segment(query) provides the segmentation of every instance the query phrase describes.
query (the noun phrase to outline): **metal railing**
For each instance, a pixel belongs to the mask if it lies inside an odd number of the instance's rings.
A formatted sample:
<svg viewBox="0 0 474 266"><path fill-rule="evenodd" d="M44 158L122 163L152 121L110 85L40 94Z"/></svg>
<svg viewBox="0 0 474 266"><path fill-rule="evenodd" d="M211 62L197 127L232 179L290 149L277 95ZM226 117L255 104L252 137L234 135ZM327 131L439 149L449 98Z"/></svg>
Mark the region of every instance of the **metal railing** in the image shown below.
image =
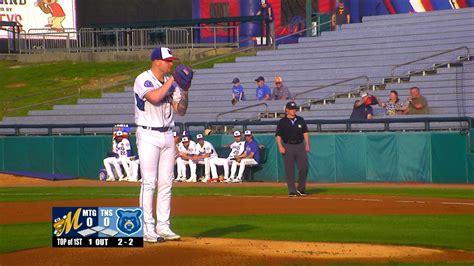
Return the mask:
<svg viewBox="0 0 474 266"><path fill-rule="evenodd" d="M219 113L216 116L216 121L218 121L221 116L226 114L233 113L240 111L245 110L256 107L263 105L265 106L265 113L268 113L268 104L264 103L259 103L257 104L256 104L239 108L238 109L234 109L230 111L227 111Z"/></svg>
<svg viewBox="0 0 474 266"><path fill-rule="evenodd" d="M428 59L436 57L442 55L450 53L455 51L462 50L466 50L467 52L466 56L470 56L470 49L466 46L463 46L452 49L446 50L442 52L437 53L424 57L414 60L400 64L395 65L391 70L391 77L394 78L395 76L395 69L418 62Z"/></svg>
<svg viewBox="0 0 474 266"><path fill-rule="evenodd" d="M209 58L192 64L191 66L194 67L209 62L228 57L232 55L234 55L242 53L247 53L253 51L254 51L258 48L254 46L249 46L251 47L248 47L236 50L231 52L225 53L221 55Z"/></svg>
<svg viewBox="0 0 474 266"><path fill-rule="evenodd" d="M297 93L293 96L293 100L296 101L299 96L305 94L318 90L319 90L330 87L346 83L350 81L361 79L365 79L365 81L366 81L364 85L368 88L369 86L369 77L365 75L360 75L362 76L359 76L351 78L336 82L330 84L317 87L303 92ZM304 105L309 103L309 102L314 100L315 99L311 99L300 105Z"/></svg>
<svg viewBox="0 0 474 266"><path fill-rule="evenodd" d="M112 51L130 51L151 49L161 45L173 48L220 47L239 47L239 26L206 26L204 27L187 27L165 28L131 29L115 29L99 30L88 28L83 28L76 31L72 29L67 29L63 32L59 32L42 29L32 29L27 32L20 33L20 53L70 52L89 52ZM204 43L200 43L201 37L195 36L196 32L202 33L206 32L212 36Z"/></svg>
<svg viewBox="0 0 474 266"><path fill-rule="evenodd" d="M319 29L323 26L327 24L331 23L331 21L328 21L326 22L312 26L308 28L296 32L280 37L275 39L275 40L273 43L273 49L277 49L277 42L302 33L315 29L317 29L317 32L319 32ZM273 36L275 36L274 34ZM303 35L302 37L304 37Z"/></svg>
<svg viewBox="0 0 474 266"><path fill-rule="evenodd" d="M471 129L474 128L474 117L418 117L416 118L389 118L366 120L352 120L348 119L336 120L330 120L318 119L306 120L307 125L316 125L316 129L310 131L315 132L323 132L322 125L343 125L346 127L341 130L345 132L364 131L359 128L355 130L351 129L353 125L362 124L380 124L384 125L383 129L377 131L388 131L392 130L390 124L404 124L423 123L424 125L421 130L428 131L432 130L431 123L439 123L460 122L466 125L458 127L459 130L466 131L469 135ZM79 134L82 135L86 134L86 129L110 129L110 131L101 131L98 133L107 134L112 132L115 124L109 124L54 124L32 125L23 124L11 125L0 125L0 129L14 129L14 135L22 135L21 129L46 129L47 133L42 135L53 135L53 129L79 129ZM219 121L195 122L175 123L175 127L179 128L181 132L184 130L188 130L192 127L212 128L214 126L239 126L246 130L250 126L263 126L265 125L276 126L279 122L274 120L272 121ZM136 128L136 124L129 124L131 128ZM273 132L273 130L265 130L261 132ZM94 130L87 134L97 134ZM402 127L396 130L405 131ZM446 127L445 130L450 130L450 127ZM368 130L373 132L373 129Z"/></svg>

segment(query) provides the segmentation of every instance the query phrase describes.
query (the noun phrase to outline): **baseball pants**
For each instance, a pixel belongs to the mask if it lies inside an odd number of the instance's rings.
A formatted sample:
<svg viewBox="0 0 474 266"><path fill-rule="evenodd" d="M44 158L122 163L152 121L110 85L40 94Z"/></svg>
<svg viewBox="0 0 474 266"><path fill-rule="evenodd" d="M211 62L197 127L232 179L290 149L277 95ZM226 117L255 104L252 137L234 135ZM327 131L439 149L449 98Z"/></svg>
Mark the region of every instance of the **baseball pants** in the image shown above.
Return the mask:
<svg viewBox="0 0 474 266"><path fill-rule="evenodd" d="M189 165L190 169L191 180L192 179L196 179L196 169L197 167L195 163L191 160L185 160L179 157L176 159L177 167L178 177L181 177L187 179L186 166L187 165Z"/></svg>
<svg viewBox="0 0 474 266"><path fill-rule="evenodd" d="M230 179L234 179L237 167L237 165L240 165L238 174L236 179L238 180L242 180L243 173L244 173L246 165L255 165L259 164L253 158L251 159L242 159L239 164L237 161L233 160L232 159L231 174Z"/></svg>
<svg viewBox="0 0 474 266"><path fill-rule="evenodd" d="M128 176L133 180L138 180L138 173L140 165L139 163L139 159L135 159L130 161L130 168L131 176Z"/></svg>
<svg viewBox="0 0 474 266"><path fill-rule="evenodd" d="M196 161L198 163L204 165L205 169L205 178L208 179L210 178L210 158L206 158Z"/></svg>
<svg viewBox="0 0 474 266"><path fill-rule="evenodd" d="M119 178L123 178L123 176L124 176L120 166L121 166L122 162L120 158L110 157L103 159L103 161L104 165L107 172L107 174L108 178L113 179L111 178L115 179L115 176L111 166L113 166ZM126 165L123 167L127 168Z"/></svg>
<svg viewBox="0 0 474 266"><path fill-rule="evenodd" d="M140 194L140 205L143 209L144 217L144 234L155 230L160 231L169 229L170 223L169 219L170 215L171 191L174 172L175 145L173 136L171 131L163 132L148 130L138 127L136 136L138 152L140 159L140 166L142 178L142 182ZM156 225L153 215L153 198L156 189L158 189L157 195L156 220Z"/></svg>
<svg viewBox="0 0 474 266"><path fill-rule="evenodd" d="M289 193L296 193L297 188L300 191L305 191L306 186L306 182L308 171L308 157L305 151L305 145L302 143L298 144L283 144L286 151L283 158L287 180L287 184ZM299 178L298 179L298 187L296 188L295 183L294 171L295 169L295 164L297 165Z"/></svg>
<svg viewBox="0 0 474 266"><path fill-rule="evenodd" d="M123 167L126 173L126 176L129 177L131 176L131 173L132 163L129 157L124 156L120 156L122 157L119 157L121 164Z"/></svg>
<svg viewBox="0 0 474 266"><path fill-rule="evenodd" d="M217 169L216 165L217 166L223 166L224 172L224 179L228 179L229 175L229 163L227 159L223 158L214 158L210 159L210 166L213 180L218 178Z"/></svg>

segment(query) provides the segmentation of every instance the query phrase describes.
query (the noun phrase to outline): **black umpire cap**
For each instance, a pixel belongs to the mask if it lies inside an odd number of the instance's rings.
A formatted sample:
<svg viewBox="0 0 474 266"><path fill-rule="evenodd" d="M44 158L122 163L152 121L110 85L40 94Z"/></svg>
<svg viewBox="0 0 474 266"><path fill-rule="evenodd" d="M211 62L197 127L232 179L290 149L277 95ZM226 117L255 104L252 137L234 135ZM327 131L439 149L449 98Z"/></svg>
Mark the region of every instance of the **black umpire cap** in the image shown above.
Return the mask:
<svg viewBox="0 0 474 266"><path fill-rule="evenodd" d="M297 104L293 101L289 102L286 104L286 109L296 109L298 108Z"/></svg>

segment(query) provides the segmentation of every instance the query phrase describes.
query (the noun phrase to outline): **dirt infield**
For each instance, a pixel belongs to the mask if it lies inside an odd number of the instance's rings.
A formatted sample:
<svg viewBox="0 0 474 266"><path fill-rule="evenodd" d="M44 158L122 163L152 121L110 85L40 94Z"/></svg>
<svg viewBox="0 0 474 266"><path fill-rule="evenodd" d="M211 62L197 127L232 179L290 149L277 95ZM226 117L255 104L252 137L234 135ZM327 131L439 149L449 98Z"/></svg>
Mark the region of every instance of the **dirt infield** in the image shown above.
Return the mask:
<svg viewBox="0 0 474 266"><path fill-rule="evenodd" d="M88 249L84 248L74 249L70 248L60 249L44 248L28 250L1 255L0 260L2 265L110 265L248 265L255 265L327 263L355 262L360 263L370 263L396 261L401 262L438 262L442 261L457 262L474 262L474 253L470 253L459 251L400 246L355 244L300 242L213 238L185 238L180 241L157 244L146 244L144 248L124 249Z"/></svg>
<svg viewBox="0 0 474 266"><path fill-rule="evenodd" d="M147 244L145 248L127 249L61 249L43 248L27 250L0 255L0 265L62 265L131 264L153 264L180 265L244 265L267 264L349 263L423 262L474 262L474 252L413 247L364 244L273 241L214 238L185 238L181 241L158 244ZM333 195L314 195L302 198L289 198L285 196L226 196L174 197L172 201L172 216L191 215L224 215L263 214L439 214L474 214L474 199L448 199L417 197ZM56 206L138 206L138 201L134 198L126 199L96 199L24 202L0 202L0 224L28 223L33 222L49 222L51 218L51 207ZM47 181L39 179L0 175L0 187L27 186L138 186L140 184L121 182L108 183L91 180ZM372 184L378 187L440 187L440 185L396 184ZM237 186L286 186L278 183L244 183ZM234 186L237 184L177 184L181 186ZM334 186L334 184L310 184L315 187ZM474 186L453 185L448 187L470 188ZM359 184L338 184L337 186L363 186Z"/></svg>
<svg viewBox="0 0 474 266"><path fill-rule="evenodd" d="M98 180L82 179L74 179L62 181L50 181L38 178L34 178L0 173L0 187L81 187L95 187L99 186L122 187L127 187L140 186L140 183L120 182L102 182ZM447 188L474 189L474 184L432 184L410 183L338 183L308 183L308 188L315 187L371 187L388 188L392 187L403 188ZM235 184L217 183L211 185L215 186L246 187L284 187L286 183L266 182L252 182L248 183L244 182L244 183ZM205 186L210 184L196 183L175 183L174 186L187 187Z"/></svg>
<svg viewBox="0 0 474 266"><path fill-rule="evenodd" d="M375 196L328 196L320 197L316 195L311 195L303 198L290 198L283 196L210 196L176 197L172 198L172 215L230 215L228 216L259 214L474 214L474 200L451 200L428 198L389 197ZM138 206L138 199L130 198L128 199L93 199L25 202L0 202L0 211L1 215L0 224L6 224L51 221L51 208L55 206L102 206L106 207L121 206Z"/></svg>

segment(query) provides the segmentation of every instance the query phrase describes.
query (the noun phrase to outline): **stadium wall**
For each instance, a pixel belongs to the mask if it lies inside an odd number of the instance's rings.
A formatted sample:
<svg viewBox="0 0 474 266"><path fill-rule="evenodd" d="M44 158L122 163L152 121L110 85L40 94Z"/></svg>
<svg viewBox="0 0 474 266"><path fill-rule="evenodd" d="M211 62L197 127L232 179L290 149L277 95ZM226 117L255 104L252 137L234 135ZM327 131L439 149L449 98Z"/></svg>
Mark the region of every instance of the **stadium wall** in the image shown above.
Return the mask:
<svg viewBox="0 0 474 266"><path fill-rule="evenodd" d="M474 155L469 151L468 136L465 132L385 132L383 133L369 133L311 134L310 169L308 180L312 182L412 182L435 183L474 183ZM111 148L111 136L21 136L17 137L0 137L0 171L24 171L85 177L95 179L99 171L103 167L102 162L106 154ZM285 178L282 159L278 152L273 134L260 134L255 137L259 143L266 146L267 159L262 168L255 171L255 180L284 182ZM218 148L233 141L230 135L211 135L206 138ZM131 144L135 144L135 137L130 137Z"/></svg>
<svg viewBox="0 0 474 266"><path fill-rule="evenodd" d="M99 1L85 0L76 1L77 23L77 28L92 27L103 24L122 23L126 24L133 23L156 21L165 20L179 20L192 18L192 0L136 0L132 1L126 0L103 0Z"/></svg>

